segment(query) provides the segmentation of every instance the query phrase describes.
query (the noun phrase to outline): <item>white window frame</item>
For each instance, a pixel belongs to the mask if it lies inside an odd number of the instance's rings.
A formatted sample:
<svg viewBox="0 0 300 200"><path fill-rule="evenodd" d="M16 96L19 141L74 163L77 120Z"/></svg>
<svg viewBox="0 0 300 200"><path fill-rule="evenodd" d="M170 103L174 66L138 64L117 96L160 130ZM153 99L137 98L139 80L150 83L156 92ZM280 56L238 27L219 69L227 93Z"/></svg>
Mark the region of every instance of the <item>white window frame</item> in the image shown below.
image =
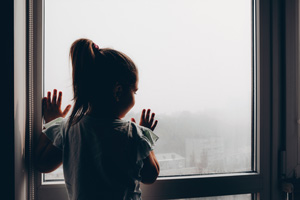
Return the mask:
<svg viewBox="0 0 300 200"><path fill-rule="evenodd" d="M272 32L280 27L277 27L272 19L277 16L278 4L279 0L257 0L256 3L257 16L256 36L257 42L256 46L257 52L257 75L256 80L257 87L253 89L257 99L256 120L257 133L253 139L255 141L254 153L256 161L255 171L251 173L241 173L191 176L187 176L164 178L160 178L152 185L142 185L143 195L143 199L161 199L190 198L212 196L243 194L252 193L258 195L253 195L254 199L266 199L279 200L279 189L275 185L270 182L278 183L278 168L273 169L273 165L278 165L277 159L271 159L271 155L275 154L278 144L273 144L271 138L279 138L279 132L273 122L278 119L279 104L274 100L280 87L275 82L279 65L279 63L271 56L279 50L271 49L273 43L277 44L278 40L277 36L272 36ZM33 135L30 145L35 141L42 128L41 104L43 84L43 35L44 31L43 24L44 0L28 0L28 34L28 89L29 93L28 97L29 101L28 108L29 113L28 125L33 127L33 130L28 130L28 135ZM64 184L41 185L41 174L33 170L29 172L29 191L33 191L29 199L40 199L44 200L61 199L67 199L67 194ZM30 164L34 161L30 160Z"/></svg>

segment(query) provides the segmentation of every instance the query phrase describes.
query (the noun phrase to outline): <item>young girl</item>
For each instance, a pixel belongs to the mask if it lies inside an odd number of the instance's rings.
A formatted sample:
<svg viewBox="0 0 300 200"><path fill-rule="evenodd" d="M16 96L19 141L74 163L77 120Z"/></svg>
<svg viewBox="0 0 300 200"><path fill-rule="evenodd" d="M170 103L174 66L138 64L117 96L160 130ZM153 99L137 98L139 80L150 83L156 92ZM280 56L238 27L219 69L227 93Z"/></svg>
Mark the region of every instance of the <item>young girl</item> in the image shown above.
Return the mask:
<svg viewBox="0 0 300 200"><path fill-rule="evenodd" d="M69 198L73 200L114 199L118 200L129 199L141 199L140 182L149 184L155 181L159 173L159 165L153 151L154 144L158 138L153 132L158 122L154 118L155 114L148 110L143 110L141 115L140 124L136 124L133 118L129 121L121 120L135 104L135 94L138 89L138 71L132 60L121 52L107 48L101 49L89 39L78 39L71 45L70 54L72 65L72 72L74 100L74 106L69 119L64 119L71 106L69 104L63 112L61 109L62 93L54 90L52 95L48 92L47 97L43 98L43 116L46 123L36 147L36 166L39 171L45 173L53 171L63 163L64 176Z"/></svg>

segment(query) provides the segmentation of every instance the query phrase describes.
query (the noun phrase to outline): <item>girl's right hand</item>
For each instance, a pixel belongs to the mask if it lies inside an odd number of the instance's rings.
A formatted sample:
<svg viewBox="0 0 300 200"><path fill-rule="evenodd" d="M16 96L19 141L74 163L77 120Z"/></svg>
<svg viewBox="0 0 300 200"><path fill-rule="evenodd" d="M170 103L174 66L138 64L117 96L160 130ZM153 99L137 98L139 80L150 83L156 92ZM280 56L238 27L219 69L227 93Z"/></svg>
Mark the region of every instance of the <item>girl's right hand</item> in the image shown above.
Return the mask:
<svg viewBox="0 0 300 200"><path fill-rule="evenodd" d="M53 91L53 96L51 99L51 92L49 92L47 93L47 97L44 97L42 100L42 114L46 123L47 123L59 117L65 117L69 111L71 107L71 105L69 105L63 110L61 110L62 96L62 92L60 91L57 98L57 91L55 88Z"/></svg>
<svg viewBox="0 0 300 200"><path fill-rule="evenodd" d="M149 108L146 113L146 109L143 109L140 120L140 124L139 125L143 126L152 130L153 132L154 130L157 125L158 121L156 119L154 122L155 113L152 113L150 118L150 114L151 110ZM131 118L131 121L136 122L134 118Z"/></svg>

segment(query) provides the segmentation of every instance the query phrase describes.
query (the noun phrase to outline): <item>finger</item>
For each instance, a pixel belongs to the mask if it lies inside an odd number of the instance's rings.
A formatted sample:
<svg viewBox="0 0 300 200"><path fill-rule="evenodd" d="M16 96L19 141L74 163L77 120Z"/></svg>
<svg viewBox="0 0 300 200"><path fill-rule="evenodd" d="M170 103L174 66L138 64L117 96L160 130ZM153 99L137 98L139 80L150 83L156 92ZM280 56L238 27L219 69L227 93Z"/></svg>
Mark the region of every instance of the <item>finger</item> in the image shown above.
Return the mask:
<svg viewBox="0 0 300 200"><path fill-rule="evenodd" d="M55 89L54 88L53 93L52 104L56 104L57 102L57 90Z"/></svg>
<svg viewBox="0 0 300 200"><path fill-rule="evenodd" d="M145 114L146 110L144 109L143 108L140 120L140 122L143 122L145 119Z"/></svg>
<svg viewBox="0 0 300 200"><path fill-rule="evenodd" d="M135 123L136 123L135 119L133 118L131 118L131 121Z"/></svg>
<svg viewBox="0 0 300 200"><path fill-rule="evenodd" d="M152 127L151 128L151 129L153 132L156 127L158 123L158 121L156 119Z"/></svg>
<svg viewBox="0 0 300 200"><path fill-rule="evenodd" d="M155 114L156 113L152 113L149 123L150 123L151 126L154 120Z"/></svg>
<svg viewBox="0 0 300 200"><path fill-rule="evenodd" d="M52 92L48 91L47 96L47 101L48 107L51 103L51 93Z"/></svg>
<svg viewBox="0 0 300 200"><path fill-rule="evenodd" d="M57 104L59 108L61 105L62 96L62 92L60 91L58 95Z"/></svg>
<svg viewBox="0 0 300 200"><path fill-rule="evenodd" d="M68 105L65 109L62 114L63 114L63 117L65 117L69 111L71 107L71 105Z"/></svg>
<svg viewBox="0 0 300 200"><path fill-rule="evenodd" d="M149 122L150 114L151 110L149 109L148 108L146 115L146 119L145 117L146 122Z"/></svg>

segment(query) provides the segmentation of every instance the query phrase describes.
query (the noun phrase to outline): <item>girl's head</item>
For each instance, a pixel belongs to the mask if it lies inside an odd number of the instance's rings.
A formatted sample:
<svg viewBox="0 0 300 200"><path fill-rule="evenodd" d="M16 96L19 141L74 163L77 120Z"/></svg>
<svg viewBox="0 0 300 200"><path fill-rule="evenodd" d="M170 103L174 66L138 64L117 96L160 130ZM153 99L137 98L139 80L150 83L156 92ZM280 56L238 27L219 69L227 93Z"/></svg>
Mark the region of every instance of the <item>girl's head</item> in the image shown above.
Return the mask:
<svg viewBox="0 0 300 200"><path fill-rule="evenodd" d="M125 116L128 111L132 108L135 102L134 95L137 89L138 79L138 72L136 66L130 58L121 52L108 48L100 48L89 39L77 39L72 45L70 49L70 56L72 64L72 74L74 99L74 106L69 120L69 125L75 124L87 113L96 111L104 116L121 118Z"/></svg>

